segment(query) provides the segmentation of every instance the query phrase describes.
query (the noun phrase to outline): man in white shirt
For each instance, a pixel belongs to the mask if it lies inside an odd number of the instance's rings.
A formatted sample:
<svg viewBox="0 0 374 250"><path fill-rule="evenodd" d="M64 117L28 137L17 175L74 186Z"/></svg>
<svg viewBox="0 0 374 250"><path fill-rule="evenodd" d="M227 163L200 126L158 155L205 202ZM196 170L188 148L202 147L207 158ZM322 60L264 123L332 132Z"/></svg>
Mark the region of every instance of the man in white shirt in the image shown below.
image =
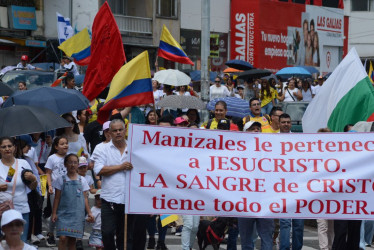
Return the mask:
<svg viewBox="0 0 374 250"><path fill-rule="evenodd" d="M312 92L313 90L316 96L319 92L320 90L320 89L322 86L324 82L324 78L321 76L319 76L318 79L318 84L316 86L312 87Z"/></svg>
<svg viewBox="0 0 374 250"><path fill-rule="evenodd" d="M35 67L30 64L26 63L29 61L29 57L26 55L22 55L21 58L21 62L17 64L16 68L19 69L37 70L43 70L40 68Z"/></svg>
<svg viewBox="0 0 374 250"><path fill-rule="evenodd" d="M64 69L65 69L70 72L72 72L75 76L80 74L79 73L76 65L73 61L72 58L65 56L62 57L61 65L63 68Z"/></svg>
<svg viewBox="0 0 374 250"><path fill-rule="evenodd" d="M125 125L123 121L115 118L110 124L109 130L112 140L101 147L96 147L93 153L93 157L96 159L95 162L94 170L96 174L102 177L101 199L102 201L101 213L102 223L101 227L103 244L105 249L118 249L124 249L124 220L125 198L125 182L126 172L131 170L133 168L132 164L128 162L127 149L127 145L125 139ZM116 235L116 244L114 239Z"/></svg>

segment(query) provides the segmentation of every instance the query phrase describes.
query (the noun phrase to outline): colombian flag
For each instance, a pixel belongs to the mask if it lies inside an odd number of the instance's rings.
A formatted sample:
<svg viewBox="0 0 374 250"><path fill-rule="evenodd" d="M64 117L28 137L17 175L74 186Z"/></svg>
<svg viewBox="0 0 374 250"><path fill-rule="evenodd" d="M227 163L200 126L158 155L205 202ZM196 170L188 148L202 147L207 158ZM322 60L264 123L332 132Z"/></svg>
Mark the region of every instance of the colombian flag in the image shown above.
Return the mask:
<svg viewBox="0 0 374 250"><path fill-rule="evenodd" d="M174 39L165 25L163 25L163 28L161 36L160 41L158 52L158 56L162 57L168 60L184 64L189 64L194 65L194 63L189 59L187 55L183 50L180 44Z"/></svg>
<svg viewBox="0 0 374 250"><path fill-rule="evenodd" d="M161 223L162 227L164 227L169 224L177 220L178 220L178 215L169 215L163 214L165 215L160 215Z"/></svg>
<svg viewBox="0 0 374 250"><path fill-rule="evenodd" d="M371 79L372 84L374 84L374 72L372 62L370 61L369 73L368 74L370 81Z"/></svg>
<svg viewBox="0 0 374 250"><path fill-rule="evenodd" d="M64 51L67 56L72 57L73 57L76 64L81 65L87 65L90 63L91 53L91 41L87 28L85 28L80 32L70 38L62 43L58 48L63 51Z"/></svg>
<svg viewBox="0 0 374 250"><path fill-rule="evenodd" d="M145 51L123 66L120 69L115 75L111 83L108 95L103 107L99 110L98 119L99 123L104 123L108 118L112 110L116 108L135 106L152 103L154 103L153 91L152 87L150 67L149 64L148 51Z"/></svg>

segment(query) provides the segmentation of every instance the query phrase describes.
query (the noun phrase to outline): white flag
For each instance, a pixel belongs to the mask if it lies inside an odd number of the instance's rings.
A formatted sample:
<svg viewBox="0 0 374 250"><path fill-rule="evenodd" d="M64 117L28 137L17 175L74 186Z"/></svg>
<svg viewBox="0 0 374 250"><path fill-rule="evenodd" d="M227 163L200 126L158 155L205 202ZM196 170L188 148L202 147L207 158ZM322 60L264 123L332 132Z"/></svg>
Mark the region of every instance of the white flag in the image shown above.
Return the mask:
<svg viewBox="0 0 374 250"><path fill-rule="evenodd" d="M74 35L74 32L72 27L70 23L70 19L69 18L65 18L60 14L56 12L57 18L57 23L58 39L60 44Z"/></svg>
<svg viewBox="0 0 374 250"><path fill-rule="evenodd" d="M334 132L343 132L344 127L349 124L354 124L360 121L367 121L370 117L374 117L374 89L358 55L354 47L349 52L332 73L327 80L322 86L315 98L311 101L302 118L303 133L315 133L318 129L327 127Z"/></svg>

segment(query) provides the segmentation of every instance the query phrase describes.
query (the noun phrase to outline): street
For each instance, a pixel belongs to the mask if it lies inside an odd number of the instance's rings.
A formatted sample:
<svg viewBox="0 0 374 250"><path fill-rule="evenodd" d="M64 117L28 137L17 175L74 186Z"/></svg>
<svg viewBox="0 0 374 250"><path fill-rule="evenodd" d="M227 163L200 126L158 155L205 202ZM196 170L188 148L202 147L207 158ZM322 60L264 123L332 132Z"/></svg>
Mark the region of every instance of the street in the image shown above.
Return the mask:
<svg viewBox="0 0 374 250"><path fill-rule="evenodd" d="M304 226L304 245L303 250L315 250L319 249L318 243L318 239L317 228L309 226ZM171 230L169 228L166 238L166 244L169 250L181 250L181 236L176 236L173 234L171 234ZM84 233L83 243L84 249L93 249L88 246L88 242L90 227L86 222L85 235ZM39 245L39 249L43 250L44 249L57 249L57 247L47 247L44 239ZM48 221L43 219L43 235L47 235ZM255 249L260 249L260 239L258 238ZM93 195L90 194L89 200L91 205L93 204ZM199 248L197 244L197 240L196 239L193 250L194 249L198 250ZM237 249L239 250L241 249L240 242L240 236L238 239L238 245ZM220 249L227 249L226 244L221 244ZM374 247L366 247L367 250L374 249ZM274 246L274 250L279 249ZM212 249L211 246L206 249ZM156 236L156 242L157 240L157 234Z"/></svg>

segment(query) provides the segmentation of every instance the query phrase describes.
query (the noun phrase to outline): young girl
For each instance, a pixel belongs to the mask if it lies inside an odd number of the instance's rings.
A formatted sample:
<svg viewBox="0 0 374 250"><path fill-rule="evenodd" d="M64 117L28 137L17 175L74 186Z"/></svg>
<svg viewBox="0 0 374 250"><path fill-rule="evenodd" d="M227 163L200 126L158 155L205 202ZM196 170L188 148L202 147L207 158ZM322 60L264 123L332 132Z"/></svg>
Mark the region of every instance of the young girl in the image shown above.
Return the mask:
<svg viewBox="0 0 374 250"><path fill-rule="evenodd" d="M76 242L76 238L82 238L84 231L84 223L85 219L84 212L84 207L88 215L88 221L93 222L93 217L88 202L88 193L89 187L85 179L77 174L77 170L79 162L78 156L74 154L69 154L64 159L64 164L68 174L58 177L53 184L56 193L52 213L52 221L57 222L56 225L57 236L59 236L59 240L58 249L75 249Z"/></svg>
<svg viewBox="0 0 374 250"><path fill-rule="evenodd" d="M98 190L95 195L95 203L91 210L94 218L94 223L92 226L92 230L91 234L89 238L89 245L90 247L94 247L98 250L102 250L104 246L103 246L101 230L101 207L100 190Z"/></svg>
<svg viewBox="0 0 374 250"><path fill-rule="evenodd" d="M80 158L79 156L79 161L78 174L86 179L86 181L89 187L89 190L91 194L95 194L97 191L98 190L94 188L94 182L93 178L89 175L87 175L88 165L87 159L83 156L81 156Z"/></svg>
<svg viewBox="0 0 374 250"><path fill-rule="evenodd" d="M55 196L54 189L51 184L56 181L60 176L66 175L66 169L64 166L64 157L66 156L68 149L68 140L64 137L59 136L55 138L52 144L50 155L47 160L45 167L47 176L48 192L50 199L51 205L52 207L54 202ZM46 241L47 246L55 246L56 244L54 236L55 223L51 219L49 226L49 230L47 242Z"/></svg>

